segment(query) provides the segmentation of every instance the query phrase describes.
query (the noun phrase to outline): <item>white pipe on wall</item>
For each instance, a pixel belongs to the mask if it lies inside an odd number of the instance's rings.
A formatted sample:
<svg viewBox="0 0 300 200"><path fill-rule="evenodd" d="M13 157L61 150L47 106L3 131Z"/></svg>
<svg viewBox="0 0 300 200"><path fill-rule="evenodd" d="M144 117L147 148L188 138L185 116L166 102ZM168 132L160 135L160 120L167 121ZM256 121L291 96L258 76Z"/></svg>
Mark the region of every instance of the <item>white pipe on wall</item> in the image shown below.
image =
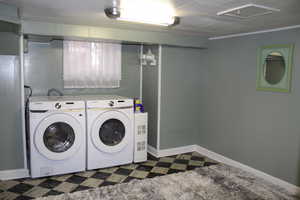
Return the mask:
<svg viewBox="0 0 300 200"><path fill-rule="evenodd" d="M159 152L160 148L160 137L161 115L161 76L162 60L162 45L159 45L158 62L158 103L157 124L157 149Z"/></svg>
<svg viewBox="0 0 300 200"><path fill-rule="evenodd" d="M143 66L142 62L143 48L143 44L141 44L140 49L140 54L139 58L140 64L140 97L139 97L141 101L142 104L143 100Z"/></svg>
<svg viewBox="0 0 300 200"><path fill-rule="evenodd" d="M24 165L24 169L28 169L27 162L27 154L26 143L26 139L25 116L25 102L24 83L24 37L22 33L19 39L19 49L20 67L20 80L21 98L21 109L22 119L21 117L22 123L22 133L23 147Z"/></svg>

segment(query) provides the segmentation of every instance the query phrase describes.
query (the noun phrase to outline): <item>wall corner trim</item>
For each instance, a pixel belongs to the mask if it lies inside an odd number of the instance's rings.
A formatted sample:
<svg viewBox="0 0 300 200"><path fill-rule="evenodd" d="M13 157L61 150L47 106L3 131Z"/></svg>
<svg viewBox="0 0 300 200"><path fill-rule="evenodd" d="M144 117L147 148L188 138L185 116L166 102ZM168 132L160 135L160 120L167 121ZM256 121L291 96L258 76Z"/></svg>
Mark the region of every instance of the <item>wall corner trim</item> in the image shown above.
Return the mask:
<svg viewBox="0 0 300 200"><path fill-rule="evenodd" d="M0 171L0 180L9 180L13 179L24 178L29 177L29 170L27 169L15 169L11 170L4 170Z"/></svg>
<svg viewBox="0 0 300 200"><path fill-rule="evenodd" d="M156 157L172 156L173 155L191 152L195 151L202 155L221 163L235 167L251 173L255 175L260 178L279 186L285 189L291 193L297 195L299 195L300 191L300 187L297 186L287 182L283 180L256 169L224 156L220 154L216 153L198 145L191 145L173 148L168 149L158 150L152 146L148 145L148 153Z"/></svg>
<svg viewBox="0 0 300 200"><path fill-rule="evenodd" d="M251 35L267 33L272 32L282 31L287 30L300 28L300 25L296 25L292 26L288 26L279 28L269 29L258 31L252 32L240 33L227 35L212 37L209 38L209 40L215 40L226 39L230 38L246 36Z"/></svg>

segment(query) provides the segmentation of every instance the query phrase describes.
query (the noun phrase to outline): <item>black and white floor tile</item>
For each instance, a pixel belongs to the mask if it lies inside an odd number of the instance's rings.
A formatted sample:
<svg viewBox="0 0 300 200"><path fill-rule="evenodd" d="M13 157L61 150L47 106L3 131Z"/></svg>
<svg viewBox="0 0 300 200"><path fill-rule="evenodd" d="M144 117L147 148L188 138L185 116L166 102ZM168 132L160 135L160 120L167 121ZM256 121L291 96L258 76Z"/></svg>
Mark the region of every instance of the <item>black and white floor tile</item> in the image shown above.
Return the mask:
<svg viewBox="0 0 300 200"><path fill-rule="evenodd" d="M44 178L34 179L29 178L5 181L0 181L0 200L22 200L33 199L39 197L79 191L94 188L126 182L128 182L134 179L142 179L165 175L194 169L198 167L213 165L218 163L195 152L190 152L192 153L181 154L173 156L158 158L148 155L148 159L146 162L102 169L88 171L58 176L53 176Z"/></svg>

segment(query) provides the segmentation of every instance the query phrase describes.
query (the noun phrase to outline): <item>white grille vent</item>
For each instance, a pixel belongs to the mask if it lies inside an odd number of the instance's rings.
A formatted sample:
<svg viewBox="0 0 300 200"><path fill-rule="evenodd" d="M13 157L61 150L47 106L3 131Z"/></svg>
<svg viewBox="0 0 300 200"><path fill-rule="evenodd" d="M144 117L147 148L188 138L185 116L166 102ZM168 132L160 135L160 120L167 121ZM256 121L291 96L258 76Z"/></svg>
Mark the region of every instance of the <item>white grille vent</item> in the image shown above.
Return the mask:
<svg viewBox="0 0 300 200"><path fill-rule="evenodd" d="M218 16L228 16L237 18L241 19L245 19L249 18L263 15L270 14L274 12L278 12L281 10L279 9L273 8L261 5L253 4L247 4L242 6L230 9L223 11L217 13Z"/></svg>
<svg viewBox="0 0 300 200"><path fill-rule="evenodd" d="M146 147L146 145L145 141L141 141L143 142L138 142L137 145L137 151L145 151Z"/></svg>
<svg viewBox="0 0 300 200"><path fill-rule="evenodd" d="M141 135L146 134L146 126L144 125L139 125L138 128L138 135Z"/></svg>

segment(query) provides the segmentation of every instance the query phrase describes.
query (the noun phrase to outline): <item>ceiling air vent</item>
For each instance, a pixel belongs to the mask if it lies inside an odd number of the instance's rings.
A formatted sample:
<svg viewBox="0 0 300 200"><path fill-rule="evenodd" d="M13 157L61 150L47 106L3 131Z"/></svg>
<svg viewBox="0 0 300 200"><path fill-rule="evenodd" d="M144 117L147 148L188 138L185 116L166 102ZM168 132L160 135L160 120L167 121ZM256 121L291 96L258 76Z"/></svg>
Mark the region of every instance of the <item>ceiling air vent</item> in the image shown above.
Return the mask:
<svg viewBox="0 0 300 200"><path fill-rule="evenodd" d="M249 18L263 15L270 14L274 12L278 12L281 10L279 9L273 8L265 6L254 4L247 4L242 6L233 8L223 11L217 13L218 16L223 16L221 15L233 17L241 19L245 19Z"/></svg>

